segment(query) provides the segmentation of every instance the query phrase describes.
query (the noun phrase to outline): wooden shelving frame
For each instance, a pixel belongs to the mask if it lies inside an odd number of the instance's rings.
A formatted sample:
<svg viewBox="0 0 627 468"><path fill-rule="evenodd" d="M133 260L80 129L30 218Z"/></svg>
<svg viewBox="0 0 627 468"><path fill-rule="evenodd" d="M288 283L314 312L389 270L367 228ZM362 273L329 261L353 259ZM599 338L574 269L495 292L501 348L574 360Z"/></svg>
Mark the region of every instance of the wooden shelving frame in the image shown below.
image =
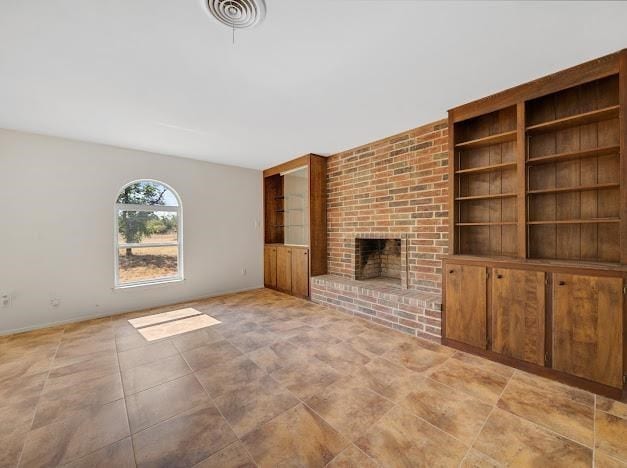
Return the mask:
<svg viewBox="0 0 627 468"><path fill-rule="evenodd" d="M517 87L449 111L449 177L452 183L449 193L449 212L450 222L449 251L451 255L461 255L575 262L595 261L609 265L627 265L627 166L625 155L627 128L627 50L611 55Z"/></svg>

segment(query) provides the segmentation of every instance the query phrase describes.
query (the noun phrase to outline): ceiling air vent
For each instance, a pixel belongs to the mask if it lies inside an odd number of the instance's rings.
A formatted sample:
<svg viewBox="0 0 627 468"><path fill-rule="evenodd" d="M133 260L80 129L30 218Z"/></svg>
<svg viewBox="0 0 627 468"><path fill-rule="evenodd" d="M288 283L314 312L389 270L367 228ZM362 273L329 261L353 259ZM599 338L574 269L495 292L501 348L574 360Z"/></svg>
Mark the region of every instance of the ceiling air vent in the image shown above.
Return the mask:
<svg viewBox="0 0 627 468"><path fill-rule="evenodd" d="M209 11L217 20L231 28L236 29L240 29L252 27L256 25L264 19L266 11L265 0L205 0Z"/></svg>

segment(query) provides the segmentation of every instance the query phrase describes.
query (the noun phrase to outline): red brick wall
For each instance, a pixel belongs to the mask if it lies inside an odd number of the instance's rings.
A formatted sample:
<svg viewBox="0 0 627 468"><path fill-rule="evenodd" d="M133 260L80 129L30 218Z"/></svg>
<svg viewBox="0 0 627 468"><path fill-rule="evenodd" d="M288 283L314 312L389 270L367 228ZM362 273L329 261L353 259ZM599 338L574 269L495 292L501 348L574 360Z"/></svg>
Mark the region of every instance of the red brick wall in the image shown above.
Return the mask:
<svg viewBox="0 0 627 468"><path fill-rule="evenodd" d="M349 277L353 275L353 253L352 240L356 233L406 233L408 238L408 288L441 292L441 256L447 253L448 232L447 203L448 184L447 121L442 120L381 140L328 157L328 200L328 273Z"/></svg>

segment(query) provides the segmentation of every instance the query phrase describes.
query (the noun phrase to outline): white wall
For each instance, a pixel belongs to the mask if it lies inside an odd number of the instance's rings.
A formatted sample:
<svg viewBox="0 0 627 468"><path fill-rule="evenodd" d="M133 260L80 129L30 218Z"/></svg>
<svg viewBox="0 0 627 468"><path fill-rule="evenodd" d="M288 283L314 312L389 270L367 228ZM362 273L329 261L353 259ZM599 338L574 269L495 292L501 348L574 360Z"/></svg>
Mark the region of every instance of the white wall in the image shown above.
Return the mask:
<svg viewBox="0 0 627 468"><path fill-rule="evenodd" d="M219 165L187 159L0 129L0 292L11 294L11 305L0 309L0 334L58 323L121 312L262 286L262 231L259 226L262 210L260 171ZM113 205L118 191L127 182L143 178L155 179L165 182L177 191L183 203L185 281L173 284L114 290L113 237ZM57 308L51 305L52 298L61 301ZM247 274L242 276L242 268L247 268Z"/></svg>

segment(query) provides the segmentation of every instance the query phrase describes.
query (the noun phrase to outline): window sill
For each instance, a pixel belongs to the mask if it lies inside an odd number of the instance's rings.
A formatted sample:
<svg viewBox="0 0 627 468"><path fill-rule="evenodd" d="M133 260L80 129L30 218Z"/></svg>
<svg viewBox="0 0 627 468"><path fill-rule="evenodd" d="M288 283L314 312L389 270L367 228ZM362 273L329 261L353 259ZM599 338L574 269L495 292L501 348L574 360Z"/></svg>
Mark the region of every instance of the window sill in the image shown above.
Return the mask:
<svg viewBox="0 0 627 468"><path fill-rule="evenodd" d="M121 290L130 290L139 288L154 287L162 287L173 284L179 283L183 283L185 280L182 278L176 278L172 279L167 279L159 281L139 283L120 285L114 286L113 289L114 291Z"/></svg>

